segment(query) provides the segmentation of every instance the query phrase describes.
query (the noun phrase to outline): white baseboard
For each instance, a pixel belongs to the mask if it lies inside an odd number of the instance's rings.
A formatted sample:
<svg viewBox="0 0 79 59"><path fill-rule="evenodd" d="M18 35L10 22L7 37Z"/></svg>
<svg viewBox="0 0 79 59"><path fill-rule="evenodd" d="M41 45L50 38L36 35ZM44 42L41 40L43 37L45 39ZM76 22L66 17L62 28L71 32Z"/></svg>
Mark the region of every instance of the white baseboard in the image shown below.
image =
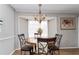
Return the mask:
<svg viewBox="0 0 79 59"><path fill-rule="evenodd" d="M79 47L60 47L60 49L70 49L73 48L71 49L78 48L79 48ZM16 50L20 50L20 48L18 48L14 50L9 54L12 55Z"/></svg>
<svg viewBox="0 0 79 59"><path fill-rule="evenodd" d="M18 49L14 49L16 50L20 50L22 48L16 48Z"/></svg>
<svg viewBox="0 0 79 59"><path fill-rule="evenodd" d="M13 50L10 54L11 55L17 50Z"/></svg>
<svg viewBox="0 0 79 59"><path fill-rule="evenodd" d="M14 38L14 34L13 36L9 36L4 38L0 38L0 40L4 40L12 38Z"/></svg>
<svg viewBox="0 0 79 59"><path fill-rule="evenodd" d="M20 50L20 48L18 48L14 50L9 54L12 55L16 50Z"/></svg>
<svg viewBox="0 0 79 59"><path fill-rule="evenodd" d="M74 48L72 49L76 48L79 48L79 47L60 47L60 49L69 49ZM20 48L16 48L18 49L15 49L15 51L18 50L20 50Z"/></svg>
<svg viewBox="0 0 79 59"><path fill-rule="evenodd" d="M79 47L60 47L60 49L70 49L73 48L71 49L78 48L79 48Z"/></svg>

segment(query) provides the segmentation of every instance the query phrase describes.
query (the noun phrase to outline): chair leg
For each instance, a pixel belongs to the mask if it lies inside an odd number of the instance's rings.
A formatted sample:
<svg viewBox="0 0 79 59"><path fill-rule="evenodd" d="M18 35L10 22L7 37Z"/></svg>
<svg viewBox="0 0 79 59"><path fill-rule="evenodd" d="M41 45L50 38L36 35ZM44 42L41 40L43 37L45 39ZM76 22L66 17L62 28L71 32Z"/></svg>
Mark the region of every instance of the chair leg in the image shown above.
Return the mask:
<svg viewBox="0 0 79 59"><path fill-rule="evenodd" d="M35 53L36 51L36 44L35 46Z"/></svg>
<svg viewBox="0 0 79 59"><path fill-rule="evenodd" d="M55 51L53 51L53 54L55 54Z"/></svg>
<svg viewBox="0 0 79 59"><path fill-rule="evenodd" d="M58 50L58 55L60 55L60 50Z"/></svg>
<svg viewBox="0 0 79 59"><path fill-rule="evenodd" d="M30 55L34 54L33 53L33 47L30 51Z"/></svg>
<svg viewBox="0 0 79 59"><path fill-rule="evenodd" d="M26 55L26 51L24 51L24 55Z"/></svg>
<svg viewBox="0 0 79 59"><path fill-rule="evenodd" d="M33 53L33 49L32 47L32 51Z"/></svg>
<svg viewBox="0 0 79 59"><path fill-rule="evenodd" d="M30 56L32 54L30 49Z"/></svg>
<svg viewBox="0 0 79 59"><path fill-rule="evenodd" d="M50 50L51 55L53 55L53 51Z"/></svg>
<svg viewBox="0 0 79 59"><path fill-rule="evenodd" d="M38 56L39 54L39 47L38 49Z"/></svg>
<svg viewBox="0 0 79 59"><path fill-rule="evenodd" d="M21 54L22 56L22 52L21 50Z"/></svg>
<svg viewBox="0 0 79 59"><path fill-rule="evenodd" d="M52 51L52 56L54 53L54 51Z"/></svg>

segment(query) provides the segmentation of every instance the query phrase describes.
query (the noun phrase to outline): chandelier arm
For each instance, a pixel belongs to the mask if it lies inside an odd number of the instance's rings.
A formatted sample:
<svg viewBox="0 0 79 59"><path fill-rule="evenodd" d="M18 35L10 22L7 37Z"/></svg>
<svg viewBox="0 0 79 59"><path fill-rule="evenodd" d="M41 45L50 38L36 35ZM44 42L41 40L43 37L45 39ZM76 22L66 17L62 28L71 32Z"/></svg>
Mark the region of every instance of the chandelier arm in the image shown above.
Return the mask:
<svg viewBox="0 0 79 59"><path fill-rule="evenodd" d="M45 18L45 15L42 15L42 11L41 8L42 4L37 5L39 6L39 14L37 16L36 15L34 19L38 21L40 24L44 19L45 21L46 16Z"/></svg>

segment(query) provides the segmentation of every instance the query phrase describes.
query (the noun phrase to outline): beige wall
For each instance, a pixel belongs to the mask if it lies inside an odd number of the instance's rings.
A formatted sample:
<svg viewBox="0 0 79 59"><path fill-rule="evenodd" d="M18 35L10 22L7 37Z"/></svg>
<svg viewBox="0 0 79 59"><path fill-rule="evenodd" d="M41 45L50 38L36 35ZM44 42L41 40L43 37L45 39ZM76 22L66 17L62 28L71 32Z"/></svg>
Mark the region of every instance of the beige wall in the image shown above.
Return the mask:
<svg viewBox="0 0 79 59"><path fill-rule="evenodd" d="M76 19L75 18L76 22L76 29L74 30L61 30L60 27L60 17L58 17L57 24L58 22L57 29L58 27L57 32L63 35L61 42L61 47L66 48L75 48L73 47L77 48L78 46L78 20L76 16L75 15Z"/></svg>

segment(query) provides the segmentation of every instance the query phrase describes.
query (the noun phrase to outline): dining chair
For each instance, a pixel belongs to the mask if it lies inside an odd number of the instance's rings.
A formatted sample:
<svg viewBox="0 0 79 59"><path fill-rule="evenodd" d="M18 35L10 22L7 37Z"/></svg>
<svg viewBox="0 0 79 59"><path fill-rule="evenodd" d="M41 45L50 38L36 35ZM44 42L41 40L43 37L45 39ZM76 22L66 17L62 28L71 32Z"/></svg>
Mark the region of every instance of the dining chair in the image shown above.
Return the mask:
<svg viewBox="0 0 79 59"><path fill-rule="evenodd" d="M49 42L54 42L57 39L54 37L54 38L37 38L37 42L38 42L38 54L46 54L47 55L48 54L48 44ZM47 49L46 49L47 48ZM46 51L47 50L47 51Z"/></svg>
<svg viewBox="0 0 79 59"><path fill-rule="evenodd" d="M23 34L19 34L18 36L19 38L21 50L21 55L24 50L24 52L29 51L31 55L33 51L33 46L27 43L26 38L25 40L25 35Z"/></svg>
<svg viewBox="0 0 79 59"><path fill-rule="evenodd" d="M55 37L56 37L56 41L55 41L53 46L51 47L49 47L50 53L51 51L54 55L57 50L59 55L60 53L60 44L62 36L61 34L56 34Z"/></svg>

